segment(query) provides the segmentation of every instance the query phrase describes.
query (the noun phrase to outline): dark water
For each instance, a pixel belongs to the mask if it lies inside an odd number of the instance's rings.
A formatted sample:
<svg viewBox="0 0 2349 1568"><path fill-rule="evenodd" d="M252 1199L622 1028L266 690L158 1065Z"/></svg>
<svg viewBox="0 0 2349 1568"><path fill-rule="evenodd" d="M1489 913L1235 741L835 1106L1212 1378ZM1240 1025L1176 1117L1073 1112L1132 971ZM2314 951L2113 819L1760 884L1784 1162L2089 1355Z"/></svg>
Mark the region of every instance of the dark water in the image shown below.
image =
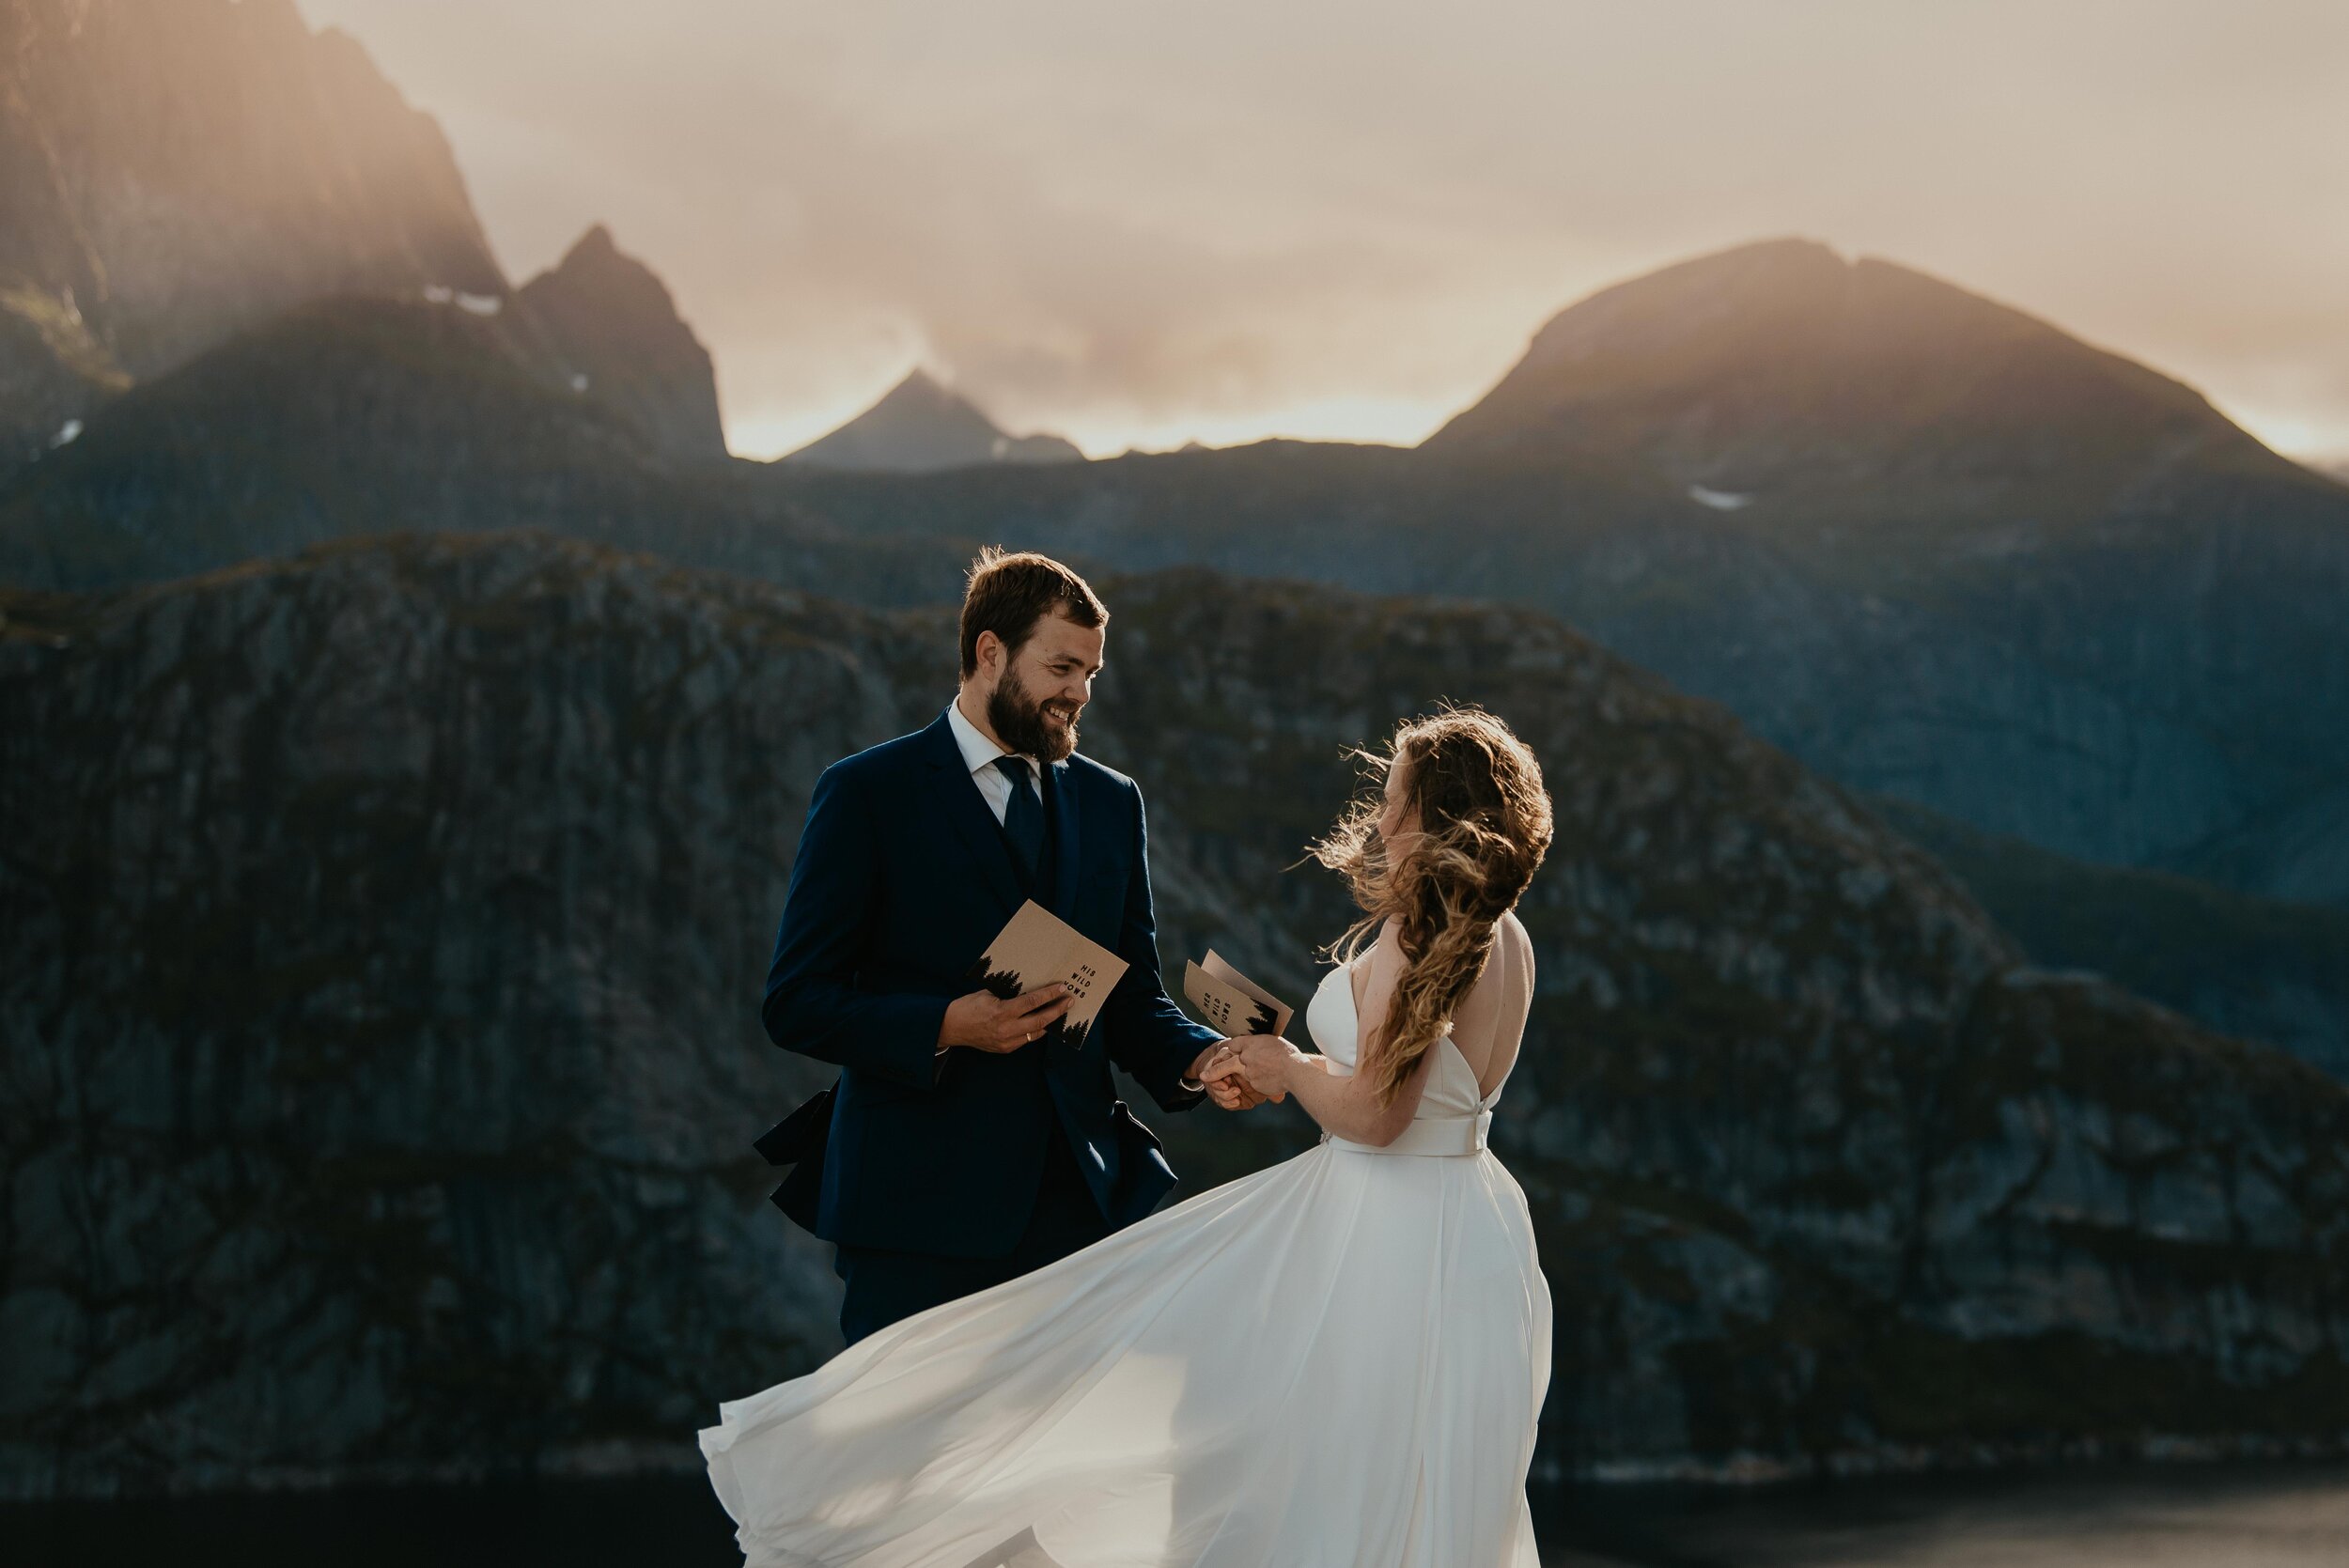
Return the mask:
<svg viewBox="0 0 2349 1568"><path fill-rule="evenodd" d="M1653 1487L1565 1489L1536 1494L1546 1563L1554 1568L2349 1568L2349 1466L2269 1465L2255 1467L2153 1466L1747 1490ZM155 1568L192 1562L380 1568L430 1562L437 1568L526 1568L537 1564L731 1568L739 1562L728 1523L701 1477L671 1480L510 1483L471 1488L354 1491L324 1495L0 1507L0 1560L12 1568Z"/></svg>
<svg viewBox="0 0 2349 1568"><path fill-rule="evenodd" d="M2237 1466L2138 1465L1746 1489L1674 1488L1585 1489L1535 1497L1537 1519L1549 1568L1636 1564L1665 1568L2349 1568L2349 1466L2284 1463Z"/></svg>

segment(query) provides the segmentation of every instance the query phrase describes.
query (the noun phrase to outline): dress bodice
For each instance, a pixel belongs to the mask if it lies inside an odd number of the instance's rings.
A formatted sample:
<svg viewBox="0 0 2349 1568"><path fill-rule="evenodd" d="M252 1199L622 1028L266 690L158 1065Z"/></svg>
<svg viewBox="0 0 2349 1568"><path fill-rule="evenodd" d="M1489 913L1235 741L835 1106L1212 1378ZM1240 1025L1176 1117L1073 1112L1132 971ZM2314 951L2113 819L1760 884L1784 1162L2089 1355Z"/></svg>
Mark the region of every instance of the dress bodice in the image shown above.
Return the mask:
<svg viewBox="0 0 2349 1568"><path fill-rule="evenodd" d="M1480 1094L1475 1073L1447 1031L1432 1048L1437 1058L1411 1125L1393 1143L1382 1146L1363 1144L1325 1133L1322 1141L1362 1152L1387 1154L1470 1155L1486 1148L1492 1109L1508 1079L1506 1071L1490 1094ZM1329 1063L1332 1076L1352 1077L1359 1062L1360 1026L1353 997L1351 964L1331 969L1310 999L1305 1016L1308 1033Z"/></svg>

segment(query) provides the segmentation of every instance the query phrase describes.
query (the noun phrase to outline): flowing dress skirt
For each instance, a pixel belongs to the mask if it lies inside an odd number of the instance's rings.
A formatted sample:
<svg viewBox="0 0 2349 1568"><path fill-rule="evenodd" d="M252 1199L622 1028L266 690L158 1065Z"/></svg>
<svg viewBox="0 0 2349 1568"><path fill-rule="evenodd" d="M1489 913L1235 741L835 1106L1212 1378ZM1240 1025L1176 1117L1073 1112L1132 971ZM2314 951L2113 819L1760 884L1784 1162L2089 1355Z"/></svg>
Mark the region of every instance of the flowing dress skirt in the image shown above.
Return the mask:
<svg viewBox="0 0 2349 1568"><path fill-rule="evenodd" d="M1170 1207L1047 1267L879 1330L808 1374L720 1406L720 1423L699 1433L711 1479L753 1568L1538 1568L1524 1487L1549 1370L1551 1309L1521 1188L1489 1151L1454 1158L1382 1155L1327 1141L1295 1158Z"/></svg>

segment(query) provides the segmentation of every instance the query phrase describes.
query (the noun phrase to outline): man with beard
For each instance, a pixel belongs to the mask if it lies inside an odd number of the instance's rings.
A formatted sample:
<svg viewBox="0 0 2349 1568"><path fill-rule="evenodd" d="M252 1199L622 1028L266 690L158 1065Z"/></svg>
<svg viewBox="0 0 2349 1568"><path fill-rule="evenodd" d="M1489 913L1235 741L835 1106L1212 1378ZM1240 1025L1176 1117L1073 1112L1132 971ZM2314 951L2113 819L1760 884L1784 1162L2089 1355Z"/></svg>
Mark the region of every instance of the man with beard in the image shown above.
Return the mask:
<svg viewBox="0 0 2349 1568"><path fill-rule="evenodd" d="M1132 780L1076 753L1079 719L1103 663L1107 611L1080 575L1046 555L987 551L972 565L960 619L960 689L935 722L833 764L817 782L794 865L761 1015L775 1044L840 1066L838 1081L759 1141L770 1160L796 1166L773 1198L795 1220L833 1244L845 1291L840 1326L849 1343L928 1307L975 1292L1061 1258L1148 1214L1176 1183L1157 1140L1114 1094L1113 1063L1172 1112L1211 1097L1229 1110L1259 1103L1239 1079L1201 1082L1222 1036L1188 1019L1164 994L1157 954L1141 795ZM1033 899L1128 963L1091 1029L1072 1044L1057 1027L1072 998L1058 983L1006 1000L976 987L972 966L1023 899Z"/></svg>

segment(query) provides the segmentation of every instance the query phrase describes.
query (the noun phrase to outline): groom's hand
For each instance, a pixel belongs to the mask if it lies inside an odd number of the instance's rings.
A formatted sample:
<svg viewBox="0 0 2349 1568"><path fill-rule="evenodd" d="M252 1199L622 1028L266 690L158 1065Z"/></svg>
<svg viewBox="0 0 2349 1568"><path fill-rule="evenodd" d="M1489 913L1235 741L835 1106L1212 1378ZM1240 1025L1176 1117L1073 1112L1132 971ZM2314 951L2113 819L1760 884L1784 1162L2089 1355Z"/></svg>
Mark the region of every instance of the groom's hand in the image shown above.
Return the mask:
<svg viewBox="0 0 2349 1568"><path fill-rule="evenodd" d="M938 1043L941 1048L958 1046L1005 1055L1034 1041L1073 1005L1074 993L1066 983L1053 982L1005 1001L983 990L966 994L951 1001L942 1019Z"/></svg>

